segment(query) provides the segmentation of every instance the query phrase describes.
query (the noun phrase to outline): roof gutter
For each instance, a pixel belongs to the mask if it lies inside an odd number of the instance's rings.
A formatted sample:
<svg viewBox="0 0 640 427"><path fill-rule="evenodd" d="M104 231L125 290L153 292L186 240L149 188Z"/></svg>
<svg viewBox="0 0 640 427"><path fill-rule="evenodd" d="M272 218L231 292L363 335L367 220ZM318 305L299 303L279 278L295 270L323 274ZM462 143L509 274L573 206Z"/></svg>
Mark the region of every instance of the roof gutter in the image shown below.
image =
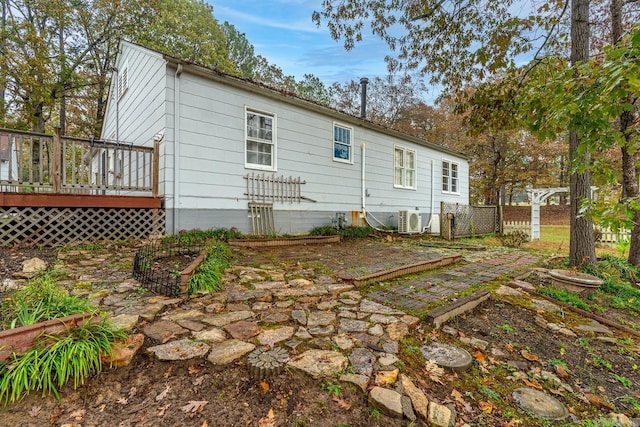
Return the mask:
<svg viewBox="0 0 640 427"><path fill-rule="evenodd" d="M281 91L261 85L249 80L240 78L219 72L206 67L184 61L167 55L163 55L164 59L170 64L178 67L182 66L186 70L193 74L246 91L301 107L333 118L337 120L365 128L426 147L444 153L466 160L470 159L467 155L440 145L376 124L368 120L351 115L292 95L287 96Z"/></svg>

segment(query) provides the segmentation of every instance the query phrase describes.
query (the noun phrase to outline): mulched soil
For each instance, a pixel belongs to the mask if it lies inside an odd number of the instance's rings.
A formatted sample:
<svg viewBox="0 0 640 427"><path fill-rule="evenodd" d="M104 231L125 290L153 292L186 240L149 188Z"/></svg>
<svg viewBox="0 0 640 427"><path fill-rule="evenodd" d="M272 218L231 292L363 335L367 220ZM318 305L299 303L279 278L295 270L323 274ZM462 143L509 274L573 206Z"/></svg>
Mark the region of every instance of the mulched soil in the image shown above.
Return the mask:
<svg viewBox="0 0 640 427"><path fill-rule="evenodd" d="M23 262L32 258L37 257L45 261L48 265L52 265L57 260L57 250L50 248L22 247L8 248L0 247L0 282L5 279L10 278L13 273L21 271Z"/></svg>

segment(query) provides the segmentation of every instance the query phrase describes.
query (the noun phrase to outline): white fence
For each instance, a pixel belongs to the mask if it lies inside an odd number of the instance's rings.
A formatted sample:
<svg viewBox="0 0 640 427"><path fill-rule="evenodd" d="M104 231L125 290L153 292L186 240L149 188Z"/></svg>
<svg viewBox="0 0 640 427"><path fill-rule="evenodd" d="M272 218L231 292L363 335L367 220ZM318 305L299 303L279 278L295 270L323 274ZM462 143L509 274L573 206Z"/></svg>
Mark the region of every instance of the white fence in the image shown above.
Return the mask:
<svg viewBox="0 0 640 427"><path fill-rule="evenodd" d="M503 221L502 230L503 230L503 234L507 234L511 232L517 231L521 231L530 236L531 230L531 225L529 221Z"/></svg>
<svg viewBox="0 0 640 427"><path fill-rule="evenodd" d="M620 229L616 232L615 232L608 228L599 229L601 236L598 242L605 243L612 243L614 244L622 240L629 239L631 238L631 231L626 229Z"/></svg>

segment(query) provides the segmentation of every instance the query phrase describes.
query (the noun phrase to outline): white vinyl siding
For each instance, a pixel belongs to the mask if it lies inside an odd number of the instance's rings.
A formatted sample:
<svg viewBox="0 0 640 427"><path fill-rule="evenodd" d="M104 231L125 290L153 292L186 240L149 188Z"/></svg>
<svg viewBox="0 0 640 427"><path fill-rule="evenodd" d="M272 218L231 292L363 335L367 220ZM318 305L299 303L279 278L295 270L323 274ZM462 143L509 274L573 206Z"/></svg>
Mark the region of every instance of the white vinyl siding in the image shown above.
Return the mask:
<svg viewBox="0 0 640 427"><path fill-rule="evenodd" d="M416 151L400 146L394 146L394 187L399 188L416 189Z"/></svg>
<svg viewBox="0 0 640 427"><path fill-rule="evenodd" d="M246 109L246 117L245 168L268 170L275 170L276 166L275 162L276 150L275 124L276 120L275 114L255 111L256 110Z"/></svg>
<svg viewBox="0 0 640 427"><path fill-rule="evenodd" d="M443 193L459 194L459 183L458 164L443 159L442 164L442 189Z"/></svg>
<svg viewBox="0 0 640 427"><path fill-rule="evenodd" d="M353 163L352 156L352 138L353 132L352 128L334 123L333 130L333 160L346 163Z"/></svg>

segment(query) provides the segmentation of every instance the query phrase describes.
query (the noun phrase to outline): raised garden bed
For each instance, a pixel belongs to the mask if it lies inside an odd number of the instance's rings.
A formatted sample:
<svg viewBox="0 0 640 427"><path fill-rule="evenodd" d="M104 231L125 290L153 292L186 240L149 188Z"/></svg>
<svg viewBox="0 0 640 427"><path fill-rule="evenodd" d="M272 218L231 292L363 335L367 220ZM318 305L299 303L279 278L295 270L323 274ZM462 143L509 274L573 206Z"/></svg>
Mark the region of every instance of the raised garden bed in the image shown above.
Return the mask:
<svg viewBox="0 0 640 427"><path fill-rule="evenodd" d="M341 236L337 235L331 236L308 236L288 238L277 238L269 239L271 238L259 239L237 239L229 240L228 243L230 246L249 247L266 247L285 246L304 245L317 244L336 243L340 242Z"/></svg>
<svg viewBox="0 0 640 427"><path fill-rule="evenodd" d="M100 319L100 316L94 313L83 313L45 321L29 325L6 330L0 331L0 362L7 360L13 353L21 353L30 349L33 346L34 340L43 334L55 334L75 328L82 325L86 322Z"/></svg>

